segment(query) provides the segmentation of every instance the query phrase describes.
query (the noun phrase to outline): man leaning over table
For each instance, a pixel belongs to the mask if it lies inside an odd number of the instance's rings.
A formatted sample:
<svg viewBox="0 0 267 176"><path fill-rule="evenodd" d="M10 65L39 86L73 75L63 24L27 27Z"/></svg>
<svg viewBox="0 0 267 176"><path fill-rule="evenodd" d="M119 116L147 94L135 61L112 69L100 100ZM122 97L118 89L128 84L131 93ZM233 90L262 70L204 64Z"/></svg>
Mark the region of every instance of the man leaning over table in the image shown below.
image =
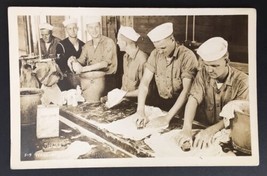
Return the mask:
<svg viewBox="0 0 267 176"><path fill-rule="evenodd" d="M248 100L248 75L230 66L229 63L228 42L220 37L213 37L205 42L197 49L197 53L203 61L203 68L198 73L193 83L185 110L183 127L181 132L178 136L178 142L181 147L186 142L188 142L194 147L203 148L208 147L212 142L212 138L216 132L224 128L223 120L219 115L224 105L233 100ZM193 143L192 130L192 124L194 119L208 126L206 129L197 133Z"/></svg>
<svg viewBox="0 0 267 176"><path fill-rule="evenodd" d="M137 128L144 128L147 124L153 126L164 126L168 125L170 121L176 113L181 113L185 104L187 100L188 93L191 87L191 85L196 74L198 65L198 62L195 55L191 50L180 44L175 40L173 33L173 23L165 23L156 27L147 34L150 39L154 44L155 48L151 53L145 66L145 70L139 88L138 99L137 116L137 120L136 122ZM168 114L150 122L145 113L145 101L147 97L149 86L153 77L155 77L156 87L157 85L158 92L161 98L161 104L168 108Z"/></svg>

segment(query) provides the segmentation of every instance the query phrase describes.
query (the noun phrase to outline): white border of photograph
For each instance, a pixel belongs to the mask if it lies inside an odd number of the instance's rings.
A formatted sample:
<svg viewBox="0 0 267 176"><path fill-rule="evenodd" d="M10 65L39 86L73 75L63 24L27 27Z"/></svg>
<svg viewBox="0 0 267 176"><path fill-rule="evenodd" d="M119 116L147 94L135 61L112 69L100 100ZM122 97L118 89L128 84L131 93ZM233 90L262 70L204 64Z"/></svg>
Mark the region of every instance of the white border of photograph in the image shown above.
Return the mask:
<svg viewBox="0 0 267 176"><path fill-rule="evenodd" d="M10 69L10 94L11 145L11 169L26 169L49 168L72 168L95 167L143 167L150 166L155 167L178 166L255 166L259 164L258 132L258 128L256 74L256 10L248 8L164 8L81 8L77 7L73 8L43 7L8 7L8 14L9 39ZM249 91L250 111L252 156L232 157L207 157L199 158L193 157L151 158L95 159L63 160L29 161L21 161L20 156L20 94L19 67L18 60L19 56L18 41L18 28L17 17L21 15L58 15L64 16L70 14L70 13L74 15L94 16L98 15L105 16L140 16L173 15L171 16L180 15L248 15L248 43L249 75Z"/></svg>

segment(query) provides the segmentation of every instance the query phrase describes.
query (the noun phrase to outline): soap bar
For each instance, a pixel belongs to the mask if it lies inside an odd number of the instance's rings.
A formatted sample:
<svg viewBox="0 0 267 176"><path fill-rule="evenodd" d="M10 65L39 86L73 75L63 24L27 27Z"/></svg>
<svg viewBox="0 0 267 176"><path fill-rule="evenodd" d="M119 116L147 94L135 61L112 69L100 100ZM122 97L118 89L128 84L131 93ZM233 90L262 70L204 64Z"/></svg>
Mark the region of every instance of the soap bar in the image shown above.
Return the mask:
<svg viewBox="0 0 267 176"><path fill-rule="evenodd" d="M41 138L58 137L59 135L59 107L55 105L38 105L37 110L36 130L36 134L37 138Z"/></svg>
<svg viewBox="0 0 267 176"><path fill-rule="evenodd" d="M186 141L182 144L181 149L184 151L190 151L191 150L191 146L190 141Z"/></svg>

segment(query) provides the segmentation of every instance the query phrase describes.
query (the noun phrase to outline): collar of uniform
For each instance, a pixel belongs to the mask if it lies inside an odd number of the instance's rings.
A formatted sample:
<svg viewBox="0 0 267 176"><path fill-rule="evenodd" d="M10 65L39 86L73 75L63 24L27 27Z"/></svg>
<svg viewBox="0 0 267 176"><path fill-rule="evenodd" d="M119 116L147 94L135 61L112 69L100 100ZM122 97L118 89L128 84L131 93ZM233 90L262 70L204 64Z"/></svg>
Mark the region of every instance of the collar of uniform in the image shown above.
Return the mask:
<svg viewBox="0 0 267 176"><path fill-rule="evenodd" d="M179 49L179 48L181 45L176 42L175 44L175 48L172 56L170 62L166 65L170 65L173 61L175 58L176 60L178 55ZM166 59L165 57L164 59Z"/></svg>
<svg viewBox="0 0 267 176"><path fill-rule="evenodd" d="M229 72L228 70L228 75L224 84L228 86L232 86L232 84L233 80L231 76L233 71L231 67L229 66L228 65ZM209 77L207 80L208 83L210 83L210 81L214 88L215 87L216 88L217 87L216 84L216 80Z"/></svg>
<svg viewBox="0 0 267 176"><path fill-rule="evenodd" d="M179 49L179 48L181 45L176 42L176 44L175 49L173 54L172 59L176 59L178 55Z"/></svg>
<svg viewBox="0 0 267 176"><path fill-rule="evenodd" d="M129 55L130 57L128 58L132 58L130 59L135 60L136 57L139 51L139 47L137 47L137 48L133 56L133 57Z"/></svg>
<svg viewBox="0 0 267 176"><path fill-rule="evenodd" d="M55 41L55 38L52 34L51 39L50 45L51 43L52 45Z"/></svg>
<svg viewBox="0 0 267 176"><path fill-rule="evenodd" d="M232 86L232 84L233 80L231 74L232 76L233 71L231 67L229 65L228 67L228 74L227 78L225 82L226 85L231 86Z"/></svg>
<svg viewBox="0 0 267 176"><path fill-rule="evenodd" d="M104 36L102 34L100 37L99 43L102 43L104 40ZM93 40L90 40L89 43L92 47L93 45Z"/></svg>

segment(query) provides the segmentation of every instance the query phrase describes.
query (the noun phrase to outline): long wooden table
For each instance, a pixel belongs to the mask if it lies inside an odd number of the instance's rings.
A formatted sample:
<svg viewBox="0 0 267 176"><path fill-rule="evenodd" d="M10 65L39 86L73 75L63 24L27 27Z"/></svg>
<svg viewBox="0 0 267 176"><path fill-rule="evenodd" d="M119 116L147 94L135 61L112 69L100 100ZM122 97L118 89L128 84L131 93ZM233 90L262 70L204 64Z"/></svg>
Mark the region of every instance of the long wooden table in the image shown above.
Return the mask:
<svg viewBox="0 0 267 176"><path fill-rule="evenodd" d="M124 100L121 104L111 109L107 109L102 103L85 103L81 104L76 107L66 106L61 107L60 110L61 120L67 122L65 123L70 123L75 124L75 128L79 128L82 131L92 133L104 140L123 152L132 157L152 157L153 152L146 143L142 140L138 140L126 139L120 136L99 127L98 124L101 123L109 123L126 117L136 112L137 105L133 102L128 100ZM169 126L166 130L166 132L171 130L175 128L181 128L183 123L183 119L173 118ZM206 127L196 122L193 124L193 128L202 129Z"/></svg>

